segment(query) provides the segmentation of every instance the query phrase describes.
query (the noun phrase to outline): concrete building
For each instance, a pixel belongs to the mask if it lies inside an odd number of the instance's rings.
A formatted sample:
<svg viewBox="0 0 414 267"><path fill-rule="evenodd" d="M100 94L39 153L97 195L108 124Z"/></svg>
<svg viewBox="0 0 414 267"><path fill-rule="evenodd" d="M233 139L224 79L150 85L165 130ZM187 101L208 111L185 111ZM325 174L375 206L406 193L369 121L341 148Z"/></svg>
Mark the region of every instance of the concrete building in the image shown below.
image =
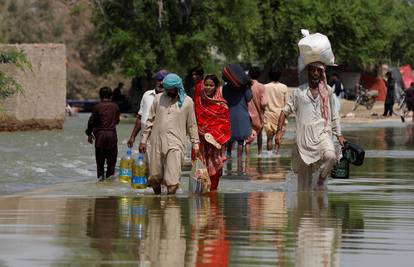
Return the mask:
<svg viewBox="0 0 414 267"><path fill-rule="evenodd" d="M12 65L0 65L0 70L12 77L24 87L24 91L0 102L0 131L42 130L45 129L61 129L63 126L65 113L66 99L66 49L64 44L20 44L18 45L0 45L0 50L6 50L12 48L23 50L26 54L32 65L32 70L27 69L24 71L18 69Z"/></svg>

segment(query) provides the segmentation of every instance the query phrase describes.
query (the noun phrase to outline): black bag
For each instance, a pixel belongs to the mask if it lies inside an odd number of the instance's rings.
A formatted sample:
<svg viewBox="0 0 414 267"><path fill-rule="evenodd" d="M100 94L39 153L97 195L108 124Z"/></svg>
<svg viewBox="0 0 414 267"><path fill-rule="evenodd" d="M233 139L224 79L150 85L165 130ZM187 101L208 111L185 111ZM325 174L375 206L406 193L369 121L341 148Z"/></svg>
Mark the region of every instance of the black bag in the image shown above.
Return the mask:
<svg viewBox="0 0 414 267"><path fill-rule="evenodd" d="M331 176L332 178L345 179L349 178L349 162L347 158L345 156L345 148L343 148L342 151L343 156L339 162L335 164L332 170L331 171Z"/></svg>
<svg viewBox="0 0 414 267"><path fill-rule="evenodd" d="M356 144L355 144L348 141L345 144L345 148L344 157L352 164L356 166L359 166L363 164L365 155L365 150L364 152L363 148Z"/></svg>

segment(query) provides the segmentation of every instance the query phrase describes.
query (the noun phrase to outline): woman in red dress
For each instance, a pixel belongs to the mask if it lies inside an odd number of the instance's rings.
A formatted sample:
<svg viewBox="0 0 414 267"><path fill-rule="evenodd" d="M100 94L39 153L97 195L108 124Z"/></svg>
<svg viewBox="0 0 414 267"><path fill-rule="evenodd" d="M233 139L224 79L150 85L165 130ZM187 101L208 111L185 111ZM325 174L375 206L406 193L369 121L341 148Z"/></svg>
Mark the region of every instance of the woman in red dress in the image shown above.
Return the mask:
<svg viewBox="0 0 414 267"><path fill-rule="evenodd" d="M230 120L229 109L226 101L223 97L219 79L214 75L208 75L204 78L203 87L196 88L195 95L194 94L196 116L200 138L200 150L199 157L207 167L211 182L211 191L216 191L219 183L219 180L222 175L222 171L226 158L225 154L227 141L231 138L230 125Z"/></svg>

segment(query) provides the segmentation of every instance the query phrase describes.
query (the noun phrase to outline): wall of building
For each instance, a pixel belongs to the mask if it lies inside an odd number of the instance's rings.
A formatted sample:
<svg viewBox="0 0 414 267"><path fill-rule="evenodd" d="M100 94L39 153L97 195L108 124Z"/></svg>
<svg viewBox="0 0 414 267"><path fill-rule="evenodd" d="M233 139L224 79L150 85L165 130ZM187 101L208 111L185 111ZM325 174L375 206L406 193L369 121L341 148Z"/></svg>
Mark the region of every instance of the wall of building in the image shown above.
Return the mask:
<svg viewBox="0 0 414 267"><path fill-rule="evenodd" d="M64 121L66 100L66 49L64 44L33 44L5 45L1 44L0 49L4 50L12 48L23 50L26 54L32 65L32 70L26 69L24 72L11 65L0 65L0 70L15 78L24 88L23 92L0 102L0 131L38 130L47 129L62 129Z"/></svg>

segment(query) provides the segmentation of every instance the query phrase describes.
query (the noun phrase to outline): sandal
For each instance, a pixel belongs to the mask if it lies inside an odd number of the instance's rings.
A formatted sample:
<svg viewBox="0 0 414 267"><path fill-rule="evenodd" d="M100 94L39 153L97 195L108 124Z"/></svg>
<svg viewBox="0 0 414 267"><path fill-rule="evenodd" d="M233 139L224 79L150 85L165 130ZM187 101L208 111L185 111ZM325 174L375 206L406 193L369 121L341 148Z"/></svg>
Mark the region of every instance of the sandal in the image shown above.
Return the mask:
<svg viewBox="0 0 414 267"><path fill-rule="evenodd" d="M206 133L204 136L205 140L209 143L216 147L217 149L221 149L222 146L220 145L210 133Z"/></svg>

